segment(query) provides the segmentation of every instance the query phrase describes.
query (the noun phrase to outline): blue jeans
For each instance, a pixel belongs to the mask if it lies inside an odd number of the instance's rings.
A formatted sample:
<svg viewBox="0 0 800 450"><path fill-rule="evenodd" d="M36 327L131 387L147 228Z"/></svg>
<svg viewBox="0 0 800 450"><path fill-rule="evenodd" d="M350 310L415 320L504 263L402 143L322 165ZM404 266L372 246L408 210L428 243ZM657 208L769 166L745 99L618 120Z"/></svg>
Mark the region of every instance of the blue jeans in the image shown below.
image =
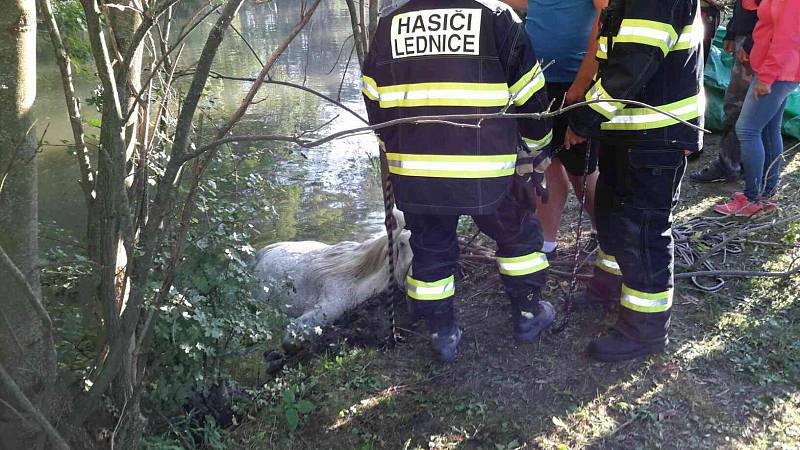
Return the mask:
<svg viewBox="0 0 800 450"><path fill-rule="evenodd" d="M788 97L798 86L797 82L776 81L772 85L771 94L754 99L753 94L758 81L754 76L736 125L736 132L741 145L741 156L745 179L745 195L752 201L772 196L777 189L781 166L781 157L784 147L781 133L782 119Z"/></svg>

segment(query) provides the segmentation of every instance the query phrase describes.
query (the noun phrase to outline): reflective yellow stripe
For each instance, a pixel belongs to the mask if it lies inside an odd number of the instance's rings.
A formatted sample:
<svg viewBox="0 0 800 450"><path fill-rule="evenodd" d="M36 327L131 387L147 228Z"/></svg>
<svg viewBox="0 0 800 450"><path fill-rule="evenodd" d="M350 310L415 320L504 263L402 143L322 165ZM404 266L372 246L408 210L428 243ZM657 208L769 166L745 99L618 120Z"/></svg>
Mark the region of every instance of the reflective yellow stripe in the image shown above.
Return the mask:
<svg viewBox="0 0 800 450"><path fill-rule="evenodd" d="M421 83L385 86L378 86L374 79L364 76L362 92L371 100L378 101L381 108L404 107L437 106L493 107L506 105L510 97L507 85L503 83L473 83L441 82Z"/></svg>
<svg viewBox="0 0 800 450"><path fill-rule="evenodd" d="M699 46L704 41L704 25L700 10L700 5L699 2L692 25L684 27L681 34L672 50L675 51L685 50Z"/></svg>
<svg viewBox="0 0 800 450"><path fill-rule="evenodd" d="M546 255L540 252L535 252L530 254L517 257L496 257L500 273L509 276L519 276L531 274L546 269L549 265Z"/></svg>
<svg viewBox="0 0 800 450"><path fill-rule="evenodd" d="M414 279L409 275L406 280L407 284L407 292L408 296L417 300L442 300L454 295L454 275L444 279L432 282L426 282Z"/></svg>
<svg viewBox="0 0 800 450"><path fill-rule="evenodd" d="M543 138L538 140L534 139L531 139L523 137L523 140L527 146L530 151L538 151L544 148L552 142L553 134L552 130Z"/></svg>
<svg viewBox="0 0 800 450"><path fill-rule="evenodd" d="M518 106L524 105L533 95L545 86L545 78L539 63L536 63L532 69L524 75L508 89L514 100L514 104Z"/></svg>
<svg viewBox="0 0 800 450"><path fill-rule="evenodd" d="M374 101L379 101L379 94L377 85L374 79L365 75L362 79L363 84L362 91L368 98Z"/></svg>
<svg viewBox="0 0 800 450"><path fill-rule="evenodd" d="M598 40L598 48L596 53L596 57L600 59L608 59L608 38L605 36L601 36Z"/></svg>
<svg viewBox="0 0 800 450"><path fill-rule="evenodd" d="M700 15L698 14L695 18L694 23L685 27L684 28L676 44L672 49L673 51L686 50L700 45L704 39L704 26Z"/></svg>
<svg viewBox="0 0 800 450"><path fill-rule="evenodd" d="M618 35L613 38L613 43L633 43L653 46L661 49L666 56L678 40L678 35L672 26L668 24L656 21L637 19L623 19Z"/></svg>
<svg viewBox="0 0 800 450"><path fill-rule="evenodd" d="M621 305L628 309L644 313L658 313L667 311L671 308L673 295L673 289L667 291L656 293L646 293L632 289L623 284L622 288Z"/></svg>
<svg viewBox="0 0 800 450"><path fill-rule="evenodd" d="M618 112L624 108L624 104L617 102L600 102L596 103L593 103L589 105L592 109L609 119L612 119ZM602 85L602 79L598 79L594 85L587 93L585 97L586 101L596 100L611 99L613 98L605 89Z"/></svg>
<svg viewBox="0 0 800 450"><path fill-rule="evenodd" d="M598 268L603 270L614 275L621 276L622 274L620 267L615 257L611 255L606 254L602 249L598 249L598 253L595 264Z"/></svg>
<svg viewBox="0 0 800 450"><path fill-rule="evenodd" d="M387 157L390 173L398 175L411 176L449 178L491 178L513 175L516 162L516 154L479 156L463 155L443 155L387 153Z"/></svg>
<svg viewBox="0 0 800 450"><path fill-rule="evenodd" d="M647 108L625 108L609 121L605 122L601 124L601 129L605 130L620 131L630 131L661 128L673 125L680 122L659 112L654 111ZM657 107L661 110L671 113L684 120L692 120L704 114L705 110L705 96L701 91L701 94L677 102Z"/></svg>

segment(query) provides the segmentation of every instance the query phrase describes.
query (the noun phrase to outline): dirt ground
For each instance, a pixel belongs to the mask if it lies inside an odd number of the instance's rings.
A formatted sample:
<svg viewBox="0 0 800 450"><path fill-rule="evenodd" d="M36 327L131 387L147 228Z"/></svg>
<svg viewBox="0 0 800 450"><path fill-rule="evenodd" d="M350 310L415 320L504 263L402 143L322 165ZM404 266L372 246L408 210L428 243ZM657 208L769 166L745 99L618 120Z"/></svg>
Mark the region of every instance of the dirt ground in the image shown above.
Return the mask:
<svg viewBox="0 0 800 450"><path fill-rule="evenodd" d="M459 361L451 366L434 362L425 335L398 309L402 342L393 348L374 348L380 337L373 323L386 313L374 302L353 313L327 343L329 350L278 376L299 386L299 395L316 405L293 434L276 422L248 420L234 433L241 448L386 449L641 448L800 448L800 346L797 337L800 326L800 279L729 279L722 291L706 294L683 280L677 284L670 344L666 354L639 361L614 364L594 363L583 353L589 340L601 333L611 318L599 312L575 313L564 333L544 336L539 343L521 347L512 340L507 303L493 266L467 261L459 274L457 313L465 332ZM716 265L727 269L784 270L798 250L795 226L783 226L763 232L744 245L744 252ZM739 188L736 184L695 185L686 180L675 223L697 215L713 216L712 206ZM796 195L800 184L800 159L788 154L778 212L753 220L766 221L797 213ZM551 277L547 297L559 310L569 281L564 277ZM571 200L564 220L562 248L569 248L578 205ZM701 160L690 164L689 171L696 170L717 154L713 139ZM336 344L341 337L348 337L351 344Z"/></svg>

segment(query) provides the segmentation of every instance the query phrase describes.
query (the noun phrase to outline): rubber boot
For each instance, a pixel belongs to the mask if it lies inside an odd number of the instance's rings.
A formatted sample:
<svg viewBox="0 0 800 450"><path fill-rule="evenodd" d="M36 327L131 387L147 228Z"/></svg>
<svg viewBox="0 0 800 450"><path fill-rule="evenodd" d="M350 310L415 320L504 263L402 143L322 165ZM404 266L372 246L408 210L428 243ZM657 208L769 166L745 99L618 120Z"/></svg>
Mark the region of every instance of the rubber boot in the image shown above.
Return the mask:
<svg viewBox="0 0 800 450"><path fill-rule="evenodd" d="M624 335L614 328L607 335L596 339L590 342L587 351L590 357L598 361L605 362L617 362L635 359L654 354L663 353L669 341L668 337L661 341L651 342L643 342L634 340Z"/></svg>
<svg viewBox="0 0 800 450"><path fill-rule="evenodd" d="M462 338L463 332L455 323L454 310L451 299L439 302L432 302L425 305L429 307L425 313L426 319L431 336L431 345L437 359L442 362L451 363L457 359L459 344Z"/></svg>
<svg viewBox="0 0 800 450"><path fill-rule="evenodd" d="M514 334L515 340L521 343L533 343L541 334L545 330L555 322L556 314L554 307L549 302L543 301L539 301L535 311L518 310L514 322Z"/></svg>
<svg viewBox="0 0 800 450"><path fill-rule="evenodd" d="M541 300L541 288L532 289L528 288L521 291L507 291L512 305L512 319L514 336L515 340L521 343L531 343L535 341L545 329L552 325L555 320L556 315L555 310L551 304Z"/></svg>
<svg viewBox="0 0 800 450"><path fill-rule="evenodd" d="M437 359L442 362L447 363L451 363L456 361L458 356L458 347L463 335L463 332L457 325L453 324L449 330L442 329L431 334L431 344Z"/></svg>

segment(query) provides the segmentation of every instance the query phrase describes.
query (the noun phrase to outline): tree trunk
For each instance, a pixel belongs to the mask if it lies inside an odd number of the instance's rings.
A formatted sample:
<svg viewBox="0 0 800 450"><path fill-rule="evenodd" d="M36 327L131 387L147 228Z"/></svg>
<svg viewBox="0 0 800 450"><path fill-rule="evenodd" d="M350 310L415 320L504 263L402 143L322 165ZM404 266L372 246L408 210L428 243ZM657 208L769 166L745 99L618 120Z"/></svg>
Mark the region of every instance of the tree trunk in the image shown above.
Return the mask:
<svg viewBox="0 0 800 450"><path fill-rule="evenodd" d="M39 295L37 212L36 144L33 136L31 110L36 94L36 27L35 0L0 0L0 79L0 145L0 243L32 288L35 294ZM57 374L56 356L52 339L26 296L26 286L13 277L10 270L0 268L0 362L33 405L50 418L58 409L54 389ZM42 448L47 444L44 435L25 412L23 406L11 400L10 392L0 388L0 448Z"/></svg>

